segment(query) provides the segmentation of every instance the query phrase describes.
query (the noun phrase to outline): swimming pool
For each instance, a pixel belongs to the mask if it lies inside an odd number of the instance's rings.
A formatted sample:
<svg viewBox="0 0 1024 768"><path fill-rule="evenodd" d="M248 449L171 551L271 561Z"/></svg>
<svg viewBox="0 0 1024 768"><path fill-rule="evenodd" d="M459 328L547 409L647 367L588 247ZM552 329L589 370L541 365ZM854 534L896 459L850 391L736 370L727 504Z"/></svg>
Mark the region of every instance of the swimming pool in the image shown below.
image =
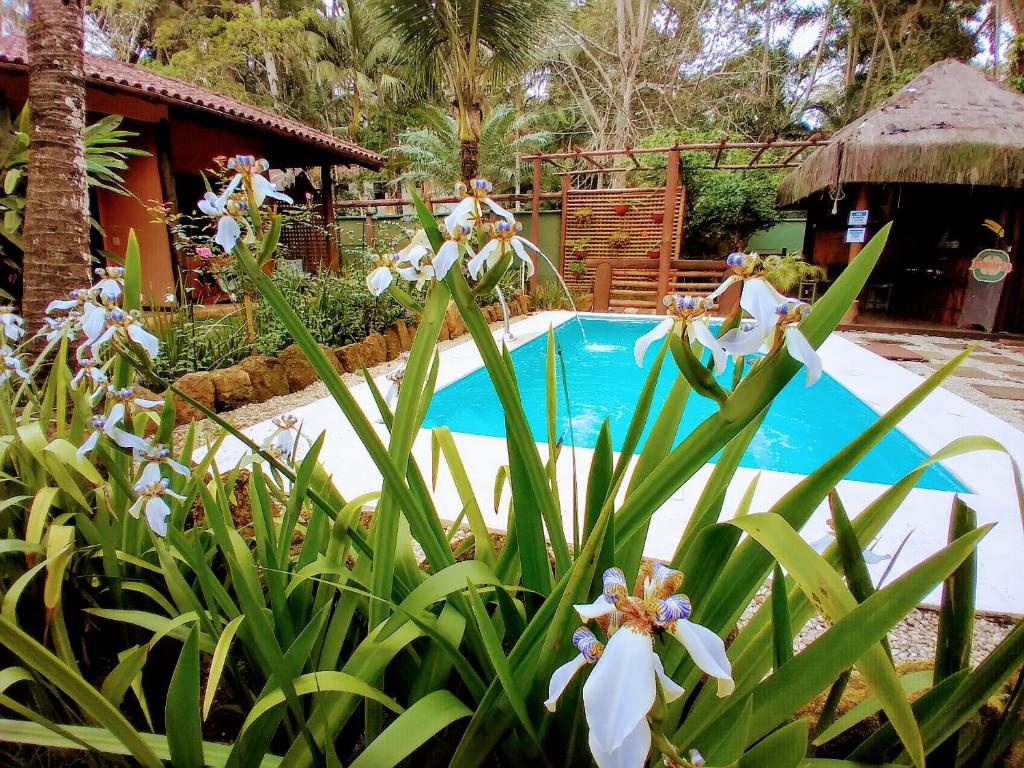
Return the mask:
<svg viewBox="0 0 1024 768"><path fill-rule="evenodd" d="M614 449L619 450L645 380L656 354L649 349L643 370L635 365L632 352L635 339L651 328L655 320L646 318L615 319L580 317L581 322L569 321L556 327L555 336L564 356L575 445L592 449L603 421L609 419ZM878 414L826 373L813 387L806 388L802 370L776 399L740 464L745 467L808 475L873 422ZM452 431L501 438L505 437L504 415L485 369L480 368L436 392L425 420L424 427L448 426ZM893 430L852 469L847 479L886 484L894 483L925 459L927 454L898 430ZM546 441L545 384L546 333L511 351L528 421L537 441ZM676 440L681 440L716 408L713 402L691 392ZM925 471L917 486L935 490L964 492L968 490L955 476L937 464ZM655 391L651 417L642 437L640 447L679 370L667 357ZM567 445L569 441L569 414L566 410L559 369L558 429ZM723 385L731 381L731 366L722 376Z"/></svg>

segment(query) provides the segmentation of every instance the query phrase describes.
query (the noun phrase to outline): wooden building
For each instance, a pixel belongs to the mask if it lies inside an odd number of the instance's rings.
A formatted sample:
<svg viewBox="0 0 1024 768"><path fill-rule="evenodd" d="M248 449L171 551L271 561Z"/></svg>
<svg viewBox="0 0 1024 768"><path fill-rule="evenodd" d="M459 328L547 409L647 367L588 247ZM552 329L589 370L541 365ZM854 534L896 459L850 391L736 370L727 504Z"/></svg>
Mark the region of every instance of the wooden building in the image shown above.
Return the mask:
<svg viewBox="0 0 1024 768"><path fill-rule="evenodd" d="M112 113L125 117L122 127L138 134L129 144L150 154L131 158L123 181L133 196L122 196L102 189L93 192L93 213L102 228L102 249L123 256L129 229L134 229L140 242L143 264L143 285L149 299L158 301L174 289L179 264L168 227L155 221L149 209L160 204L175 212L192 213L205 188L201 172L211 167L213 157L244 153L266 158L273 169L320 168L320 178L329 178L333 165L379 168L386 162L384 157L359 146L280 115L114 59L86 54L85 61L89 122ZM27 97L28 64L23 37L0 37L0 95L14 115L22 108ZM329 184L315 194L321 220L334 221L332 191ZM337 264L337 245L329 239L316 245L327 255L326 261Z"/></svg>
<svg viewBox="0 0 1024 768"><path fill-rule="evenodd" d="M861 314L874 319L1024 332L1024 268L1017 263L1021 246L1024 173L1024 95L993 82L977 69L953 59L933 65L881 105L843 128L783 180L779 193L781 205L806 209L808 217L804 247L805 257L827 268L830 278L837 276L859 248L858 215L850 211L867 211L865 240L887 222L894 222L889 243L860 300ZM970 265L985 248L1005 251L1015 268L1003 279L981 289L989 309L986 322L978 322L977 287ZM1004 228L1004 237L999 236L986 220Z"/></svg>

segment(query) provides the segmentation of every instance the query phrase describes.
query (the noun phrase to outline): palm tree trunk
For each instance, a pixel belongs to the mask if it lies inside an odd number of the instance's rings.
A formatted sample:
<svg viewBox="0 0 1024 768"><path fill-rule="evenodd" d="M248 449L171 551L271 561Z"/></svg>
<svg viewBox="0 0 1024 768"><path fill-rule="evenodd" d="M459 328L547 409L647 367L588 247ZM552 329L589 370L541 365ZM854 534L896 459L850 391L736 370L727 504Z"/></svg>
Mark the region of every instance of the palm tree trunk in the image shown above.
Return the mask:
<svg viewBox="0 0 1024 768"><path fill-rule="evenodd" d="M457 113L457 127L460 144L460 170L461 180L467 183L478 175L479 159L479 144L483 120L482 107L480 101L473 93L459 100L456 105Z"/></svg>
<svg viewBox="0 0 1024 768"><path fill-rule="evenodd" d="M23 313L30 329L40 326L47 302L89 283L89 213L84 140L85 118L85 91L83 65L84 24L82 0L31 0L27 38L31 123L24 228L24 276Z"/></svg>

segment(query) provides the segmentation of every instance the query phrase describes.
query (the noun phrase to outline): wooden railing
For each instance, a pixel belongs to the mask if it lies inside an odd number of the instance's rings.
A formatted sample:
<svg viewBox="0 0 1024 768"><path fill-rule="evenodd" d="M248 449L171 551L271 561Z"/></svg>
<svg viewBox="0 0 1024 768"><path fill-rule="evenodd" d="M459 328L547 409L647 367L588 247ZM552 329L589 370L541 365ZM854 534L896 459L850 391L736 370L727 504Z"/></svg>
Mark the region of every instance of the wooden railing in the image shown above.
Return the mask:
<svg viewBox="0 0 1024 768"><path fill-rule="evenodd" d="M706 295L720 284L724 276L726 266L724 260L699 260L675 259L668 262L669 278L668 289L664 290L659 283L660 263L646 258L604 257L606 258L587 258L587 266L594 269L594 311L603 312L612 308L612 292L616 272L630 271L650 274L649 280L643 281L644 285L639 292L645 294L643 301L637 302L640 307L660 311L660 300L664 294L675 291L695 295Z"/></svg>

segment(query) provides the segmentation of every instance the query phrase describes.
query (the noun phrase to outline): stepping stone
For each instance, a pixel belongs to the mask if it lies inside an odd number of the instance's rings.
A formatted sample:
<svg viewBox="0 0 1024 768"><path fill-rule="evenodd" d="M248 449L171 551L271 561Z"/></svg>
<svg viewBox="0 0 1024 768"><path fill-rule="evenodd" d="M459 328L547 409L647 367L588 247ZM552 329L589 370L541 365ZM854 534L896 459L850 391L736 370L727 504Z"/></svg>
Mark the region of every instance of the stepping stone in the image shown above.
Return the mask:
<svg viewBox="0 0 1024 768"><path fill-rule="evenodd" d="M900 345L889 342L879 342L875 343L867 343L860 345L879 356L892 361L919 362L927 362L929 358L919 352Z"/></svg>
<svg viewBox="0 0 1024 768"><path fill-rule="evenodd" d="M979 368L968 366L961 366L954 371L953 376L963 378L989 380L1005 380L1004 378L993 373Z"/></svg>
<svg viewBox="0 0 1024 768"><path fill-rule="evenodd" d="M992 353L974 353L968 359L969 361L989 364L1004 365L1018 362L1006 356Z"/></svg>
<svg viewBox="0 0 1024 768"><path fill-rule="evenodd" d="M962 350L968 345L969 341L965 340L963 341L938 341L934 342L935 345L944 348L956 350Z"/></svg>
<svg viewBox="0 0 1024 768"><path fill-rule="evenodd" d="M1024 399L1024 387L1017 387L993 385L987 385L975 384L974 388L986 395L995 399L1020 401Z"/></svg>

